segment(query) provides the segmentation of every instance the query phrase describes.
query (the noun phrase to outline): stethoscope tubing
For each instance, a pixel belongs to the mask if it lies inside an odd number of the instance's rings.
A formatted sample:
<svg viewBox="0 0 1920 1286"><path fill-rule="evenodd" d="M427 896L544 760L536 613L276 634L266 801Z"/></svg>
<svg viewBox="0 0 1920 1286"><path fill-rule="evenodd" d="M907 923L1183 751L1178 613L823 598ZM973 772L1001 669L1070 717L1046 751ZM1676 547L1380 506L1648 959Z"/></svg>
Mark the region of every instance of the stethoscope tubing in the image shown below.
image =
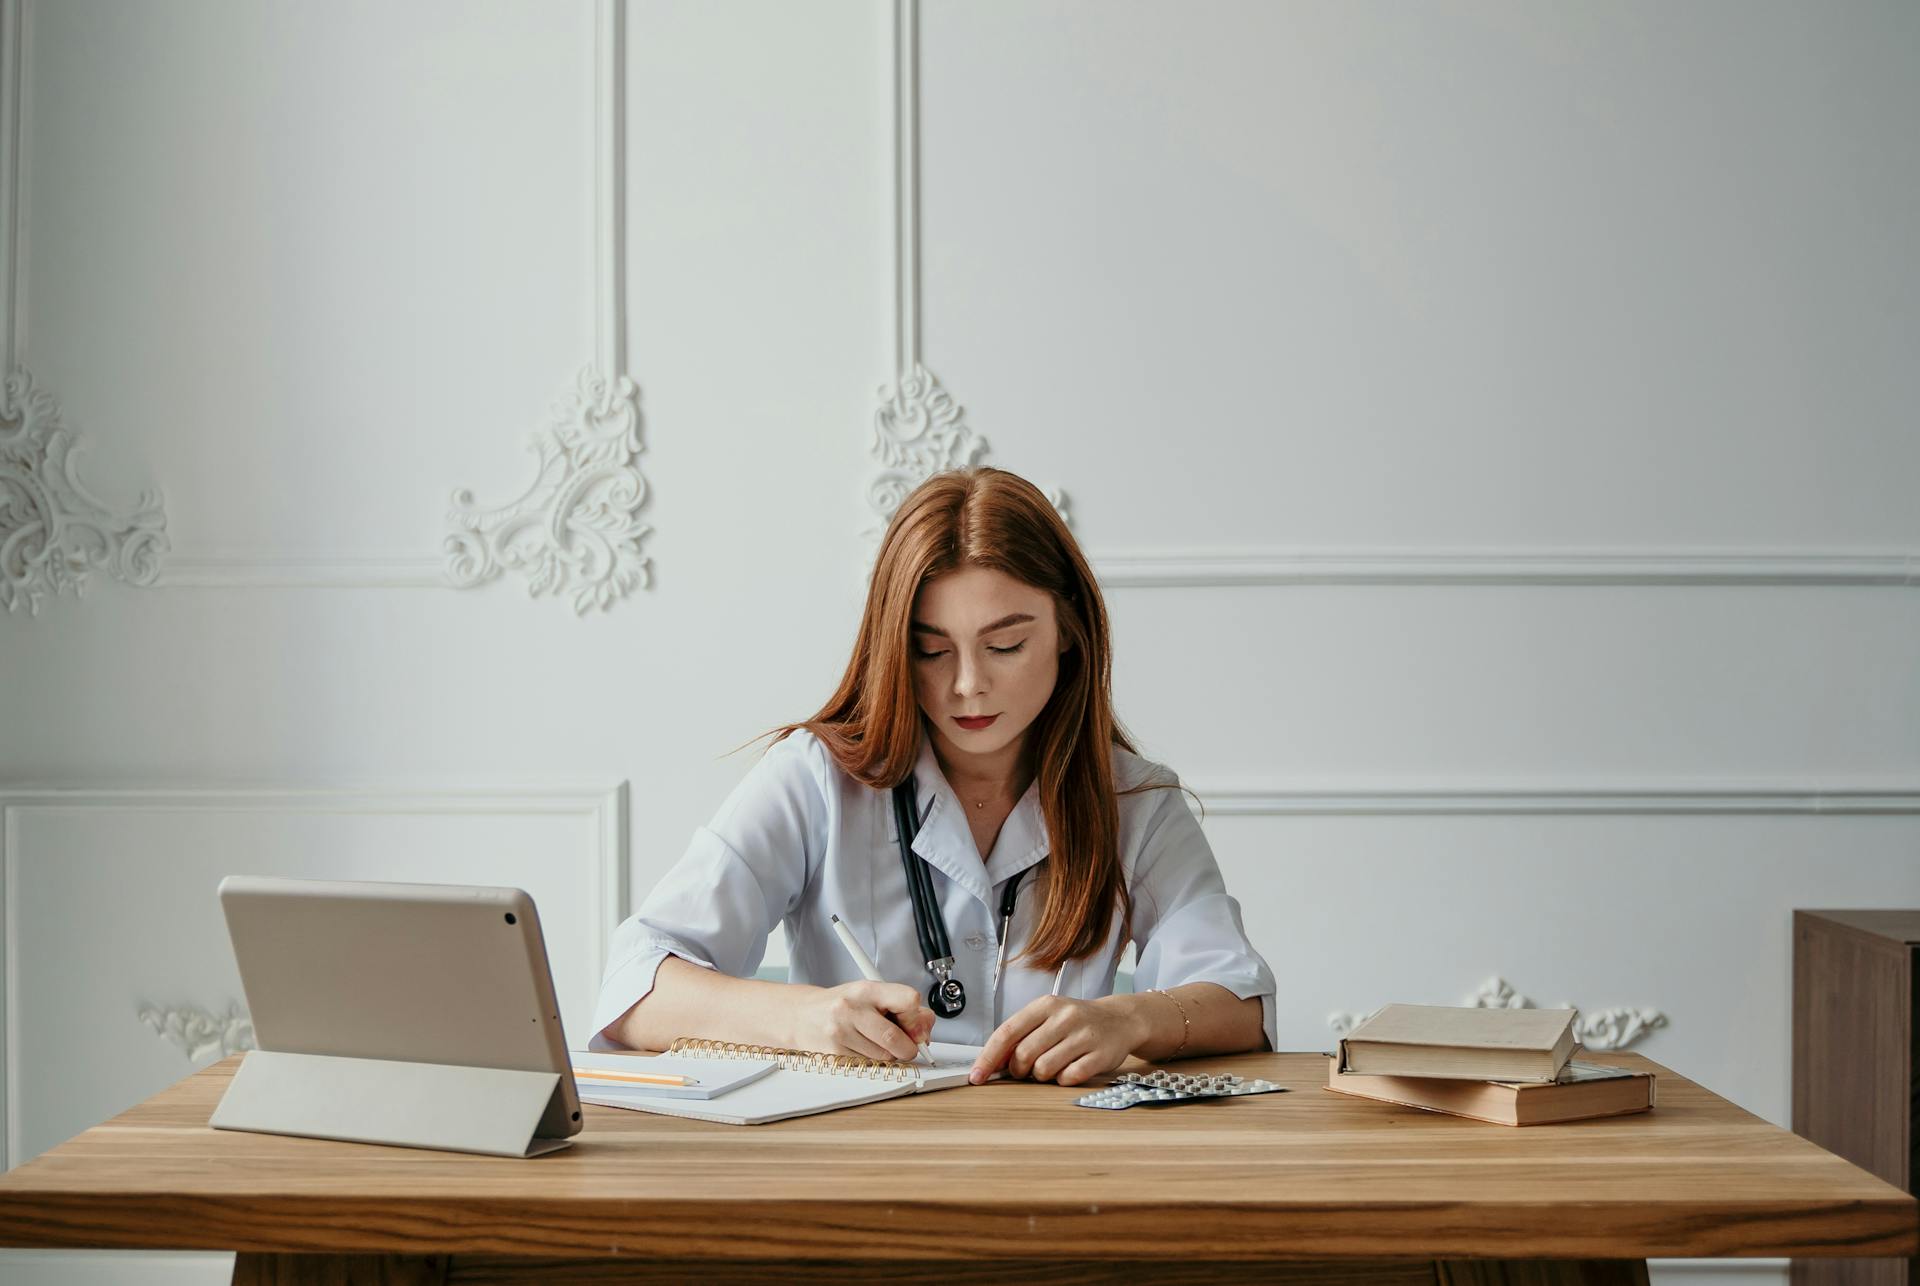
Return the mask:
<svg viewBox="0 0 1920 1286"><path fill-rule="evenodd" d="M913 778L909 776L893 793L896 823L911 907L920 949L930 971L934 969L937 962L951 959L951 948L933 889L931 875L924 861L917 858L910 848L918 830L918 812Z"/></svg>
<svg viewBox="0 0 1920 1286"><path fill-rule="evenodd" d="M929 973L934 977L936 990L951 986L961 998L946 1016L955 1016L964 1009L964 993L955 982L949 982L953 959L949 940L934 889L929 864L911 849L918 830L918 810L914 778L910 775L891 791L898 839L917 939ZM1018 891L1026 873L1023 869L1009 878L1000 902L1000 929L993 984L996 997L1004 967ZM1055 989L1057 994L1060 979L1056 976Z"/></svg>

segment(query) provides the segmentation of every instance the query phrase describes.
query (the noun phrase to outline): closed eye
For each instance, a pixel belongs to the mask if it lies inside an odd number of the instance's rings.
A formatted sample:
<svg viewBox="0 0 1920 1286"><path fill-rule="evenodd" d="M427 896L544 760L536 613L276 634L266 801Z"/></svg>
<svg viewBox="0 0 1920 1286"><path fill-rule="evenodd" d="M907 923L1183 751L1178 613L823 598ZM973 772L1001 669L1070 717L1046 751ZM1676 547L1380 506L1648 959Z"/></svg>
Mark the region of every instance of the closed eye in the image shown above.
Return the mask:
<svg viewBox="0 0 1920 1286"><path fill-rule="evenodd" d="M1002 655L1012 654L1021 651L1025 645L1024 639L1021 643L1008 647L987 647L989 652ZM928 652L916 649L916 656L922 659L934 659L947 654L946 650Z"/></svg>

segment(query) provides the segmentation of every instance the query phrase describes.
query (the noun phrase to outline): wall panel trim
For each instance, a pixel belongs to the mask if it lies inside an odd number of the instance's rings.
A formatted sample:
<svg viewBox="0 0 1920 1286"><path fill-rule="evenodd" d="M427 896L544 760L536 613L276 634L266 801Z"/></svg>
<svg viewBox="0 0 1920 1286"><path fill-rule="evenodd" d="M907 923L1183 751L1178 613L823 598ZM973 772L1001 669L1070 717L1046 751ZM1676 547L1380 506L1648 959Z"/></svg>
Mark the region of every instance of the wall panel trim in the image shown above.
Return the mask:
<svg viewBox="0 0 1920 1286"><path fill-rule="evenodd" d="M1234 817L1318 816L1563 815L1920 815L1920 782L1881 786L1740 783L1683 787L1659 784L1602 783L1378 784L1252 788L1218 788L1187 782L1201 798L1207 814Z"/></svg>
<svg viewBox="0 0 1920 1286"><path fill-rule="evenodd" d="M1920 553L1743 552L1713 550L1577 551L1534 552L1525 550L1440 552L1409 550L1368 551L1327 549L1288 551L1124 553L1090 551L1089 556L1102 585L1111 588L1236 588L1305 585L1684 586L1866 586L1911 587L1920 584Z"/></svg>
<svg viewBox="0 0 1920 1286"><path fill-rule="evenodd" d="M1280 553L1245 552L1088 554L1103 588L1271 588L1295 586L1722 586L1879 587L1910 588L1920 584L1920 554L1857 555L1813 552L1753 554L1646 551L1631 554L1502 552L1457 554L1416 551L1357 552L1331 549ZM379 555L339 558L264 558L230 552L167 558L159 584L179 588L434 588L446 585L444 566L438 559Z"/></svg>
<svg viewBox="0 0 1920 1286"><path fill-rule="evenodd" d="M26 104L24 81L27 65L23 50L26 32L23 0L0 0L0 361L9 372L24 362L19 312L23 292L25 227L20 210L20 189L25 160L21 152L24 133L22 114Z"/></svg>

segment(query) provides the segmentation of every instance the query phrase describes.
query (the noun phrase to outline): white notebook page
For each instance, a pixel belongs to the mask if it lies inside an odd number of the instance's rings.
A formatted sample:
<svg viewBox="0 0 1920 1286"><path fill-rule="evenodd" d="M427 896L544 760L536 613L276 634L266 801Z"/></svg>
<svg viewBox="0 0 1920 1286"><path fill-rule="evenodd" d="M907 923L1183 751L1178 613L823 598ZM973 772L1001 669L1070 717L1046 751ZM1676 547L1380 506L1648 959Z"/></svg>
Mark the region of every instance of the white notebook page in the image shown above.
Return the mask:
<svg viewBox="0 0 1920 1286"><path fill-rule="evenodd" d="M903 1063L883 1071L900 1076L894 1079L783 1068L711 1100L668 1099L644 1100L634 1094L605 1100L596 1097L587 1083L580 1083L580 1096L584 1102L734 1124L758 1124L868 1103L917 1092L945 1089L967 1084L968 1074L982 1047L935 1042L927 1048L934 1065Z"/></svg>

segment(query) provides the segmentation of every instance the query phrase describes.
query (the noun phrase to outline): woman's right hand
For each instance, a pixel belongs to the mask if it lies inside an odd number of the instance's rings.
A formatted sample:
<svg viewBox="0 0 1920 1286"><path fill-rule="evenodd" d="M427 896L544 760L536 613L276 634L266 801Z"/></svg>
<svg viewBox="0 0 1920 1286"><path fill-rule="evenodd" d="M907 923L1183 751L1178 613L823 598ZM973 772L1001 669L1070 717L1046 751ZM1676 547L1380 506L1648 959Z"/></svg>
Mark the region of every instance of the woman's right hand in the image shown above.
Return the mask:
<svg viewBox="0 0 1920 1286"><path fill-rule="evenodd" d="M913 987L902 984L861 980L831 987L805 987L793 1014L793 1047L830 1053L849 1053L882 1060L910 1061L917 1055L919 1042L929 1037L936 1017Z"/></svg>

